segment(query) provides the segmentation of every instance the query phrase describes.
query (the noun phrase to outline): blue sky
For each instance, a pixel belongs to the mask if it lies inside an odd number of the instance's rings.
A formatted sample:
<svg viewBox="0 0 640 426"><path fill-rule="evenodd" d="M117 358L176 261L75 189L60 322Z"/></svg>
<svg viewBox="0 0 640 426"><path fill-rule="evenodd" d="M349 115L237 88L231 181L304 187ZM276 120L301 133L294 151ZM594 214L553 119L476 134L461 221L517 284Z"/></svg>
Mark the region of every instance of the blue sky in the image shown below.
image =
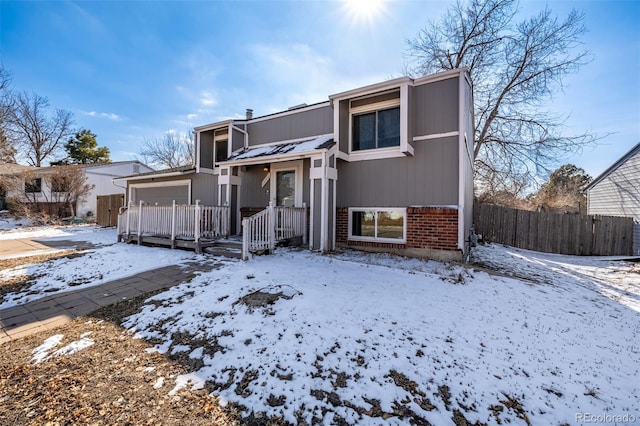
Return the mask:
<svg viewBox="0 0 640 426"><path fill-rule="evenodd" d="M232 117L243 117L246 108L253 108L255 116L276 112L297 104L323 101L330 94L402 75L407 38L413 38L429 19L437 20L452 2L388 0L376 15L356 14L345 1L15 1L0 0L0 61L13 75L13 89L32 91L48 98L52 106L74 112L76 127L88 128L98 135L98 144L110 147L112 161L133 160L144 138L161 138L166 131L187 133L192 127ZM567 132L579 133L587 131L606 136L594 147L566 159L596 176L640 141L640 1L594 1L549 1L550 8L562 18L572 7L585 11L588 31L583 41L595 58L577 74L567 78L565 91L557 93L551 105L554 111L567 116ZM545 7L545 1L523 0L519 8L524 16Z"/></svg>

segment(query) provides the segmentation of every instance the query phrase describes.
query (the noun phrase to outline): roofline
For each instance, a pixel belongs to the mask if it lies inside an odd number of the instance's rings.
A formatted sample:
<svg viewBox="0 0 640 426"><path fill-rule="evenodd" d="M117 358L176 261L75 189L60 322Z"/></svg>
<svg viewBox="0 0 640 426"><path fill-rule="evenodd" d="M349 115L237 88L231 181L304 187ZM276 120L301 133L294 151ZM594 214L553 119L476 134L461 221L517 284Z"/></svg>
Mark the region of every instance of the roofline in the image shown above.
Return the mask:
<svg viewBox="0 0 640 426"><path fill-rule="evenodd" d="M410 77L406 76L349 90L328 96L331 100L349 98L360 95L380 91L405 85L419 85L431 82L452 78L462 74L468 73L467 68L461 67L432 74L414 79Z"/></svg>
<svg viewBox="0 0 640 426"><path fill-rule="evenodd" d="M260 164L278 162L309 158L316 154L319 154L327 151L331 148L322 148L300 153L276 154L250 158L237 160L232 160L218 163L221 165L236 166Z"/></svg>
<svg viewBox="0 0 640 426"><path fill-rule="evenodd" d="M605 179L609 175L624 163L630 158L640 151L640 142L639 142L620 158L585 187L582 191L586 191L590 189L598 183Z"/></svg>
<svg viewBox="0 0 640 426"><path fill-rule="evenodd" d="M162 173L162 171L158 171L157 173L151 173L145 174L120 177L112 179L114 181L123 181L138 180L151 179L157 177L169 177L185 175L195 173L196 171L195 166L194 168L188 169L181 171L175 171L166 173Z"/></svg>

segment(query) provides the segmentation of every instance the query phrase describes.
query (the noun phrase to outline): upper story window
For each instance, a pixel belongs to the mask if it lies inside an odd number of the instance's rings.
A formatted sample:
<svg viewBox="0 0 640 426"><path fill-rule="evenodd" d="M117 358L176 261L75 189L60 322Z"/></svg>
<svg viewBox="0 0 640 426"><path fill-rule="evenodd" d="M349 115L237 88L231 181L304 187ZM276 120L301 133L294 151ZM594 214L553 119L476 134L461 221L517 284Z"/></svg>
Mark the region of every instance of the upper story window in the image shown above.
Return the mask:
<svg viewBox="0 0 640 426"><path fill-rule="evenodd" d="M42 178L36 178L25 182L25 193L38 193L42 192Z"/></svg>
<svg viewBox="0 0 640 426"><path fill-rule="evenodd" d="M395 108L383 109L371 112L353 115L352 129L353 129L351 150L355 151L393 147L400 146L400 107L393 107Z"/></svg>
<svg viewBox="0 0 640 426"><path fill-rule="evenodd" d="M228 156L228 140L216 140L215 143L215 163L221 162L227 160Z"/></svg>

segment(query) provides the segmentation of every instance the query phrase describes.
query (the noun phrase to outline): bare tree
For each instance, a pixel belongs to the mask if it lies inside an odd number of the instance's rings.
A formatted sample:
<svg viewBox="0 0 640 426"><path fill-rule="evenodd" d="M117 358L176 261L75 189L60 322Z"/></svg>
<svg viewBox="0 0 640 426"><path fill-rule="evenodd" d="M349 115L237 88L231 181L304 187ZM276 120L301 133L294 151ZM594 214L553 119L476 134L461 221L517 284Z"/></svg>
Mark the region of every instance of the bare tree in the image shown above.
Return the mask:
<svg viewBox="0 0 640 426"><path fill-rule="evenodd" d="M9 88L11 83L11 74L0 65L0 163L15 163L16 150L6 136L5 130L7 123L8 114L11 108L11 96Z"/></svg>
<svg viewBox="0 0 640 426"><path fill-rule="evenodd" d="M580 38L586 31L583 25L584 14L573 9L564 20L559 21L547 7L534 16L518 22L515 17L517 4L515 0L471 0L467 5L459 1L449 9L440 22L431 22L415 38L408 40L407 71L417 75L464 67L468 68L474 86L475 140L474 154L477 182L483 185L490 180L530 182L538 175L545 174L567 154L574 153L595 139L592 135L586 134L568 136L563 134L563 117L546 112L544 106L563 85L563 78L576 71L590 60L589 53L580 48Z"/></svg>
<svg viewBox="0 0 640 426"><path fill-rule="evenodd" d="M56 156L62 148L65 140L72 132L72 115L69 111L57 109L51 113L48 99L34 93L20 92L14 94L12 106L9 110L7 119L6 134L10 142L18 149L18 153L31 165L40 167L45 160Z"/></svg>
<svg viewBox="0 0 640 426"><path fill-rule="evenodd" d="M140 154L143 158L144 162L159 167L171 168L195 164L195 152L193 135L190 131L185 135L179 135L173 132L166 132L163 138L145 139L141 148Z"/></svg>

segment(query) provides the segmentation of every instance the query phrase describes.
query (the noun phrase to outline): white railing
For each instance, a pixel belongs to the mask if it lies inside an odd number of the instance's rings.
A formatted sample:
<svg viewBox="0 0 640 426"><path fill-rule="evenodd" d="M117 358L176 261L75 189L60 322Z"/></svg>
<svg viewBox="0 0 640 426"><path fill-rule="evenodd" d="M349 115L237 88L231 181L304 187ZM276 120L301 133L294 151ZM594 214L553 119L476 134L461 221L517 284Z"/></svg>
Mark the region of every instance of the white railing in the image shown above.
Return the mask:
<svg viewBox="0 0 640 426"><path fill-rule="evenodd" d="M211 206L201 206L198 201L193 205L176 205L175 200L171 206L159 206L143 205L142 201L139 205L129 204L126 208L122 208L118 216L118 240L125 236L137 235L139 243L143 235L164 237L169 238L173 241L177 238L184 238L193 239L197 242L204 238L228 237L230 228L230 208L226 206L215 207Z"/></svg>
<svg viewBox="0 0 640 426"><path fill-rule="evenodd" d="M248 218L243 219L242 223L243 229L243 247L242 256L245 261L249 258L249 253L253 253L266 250L273 251L277 242L290 238L301 237L303 245L307 243L307 209L305 203L302 208L288 207L275 207L271 203L266 209Z"/></svg>

